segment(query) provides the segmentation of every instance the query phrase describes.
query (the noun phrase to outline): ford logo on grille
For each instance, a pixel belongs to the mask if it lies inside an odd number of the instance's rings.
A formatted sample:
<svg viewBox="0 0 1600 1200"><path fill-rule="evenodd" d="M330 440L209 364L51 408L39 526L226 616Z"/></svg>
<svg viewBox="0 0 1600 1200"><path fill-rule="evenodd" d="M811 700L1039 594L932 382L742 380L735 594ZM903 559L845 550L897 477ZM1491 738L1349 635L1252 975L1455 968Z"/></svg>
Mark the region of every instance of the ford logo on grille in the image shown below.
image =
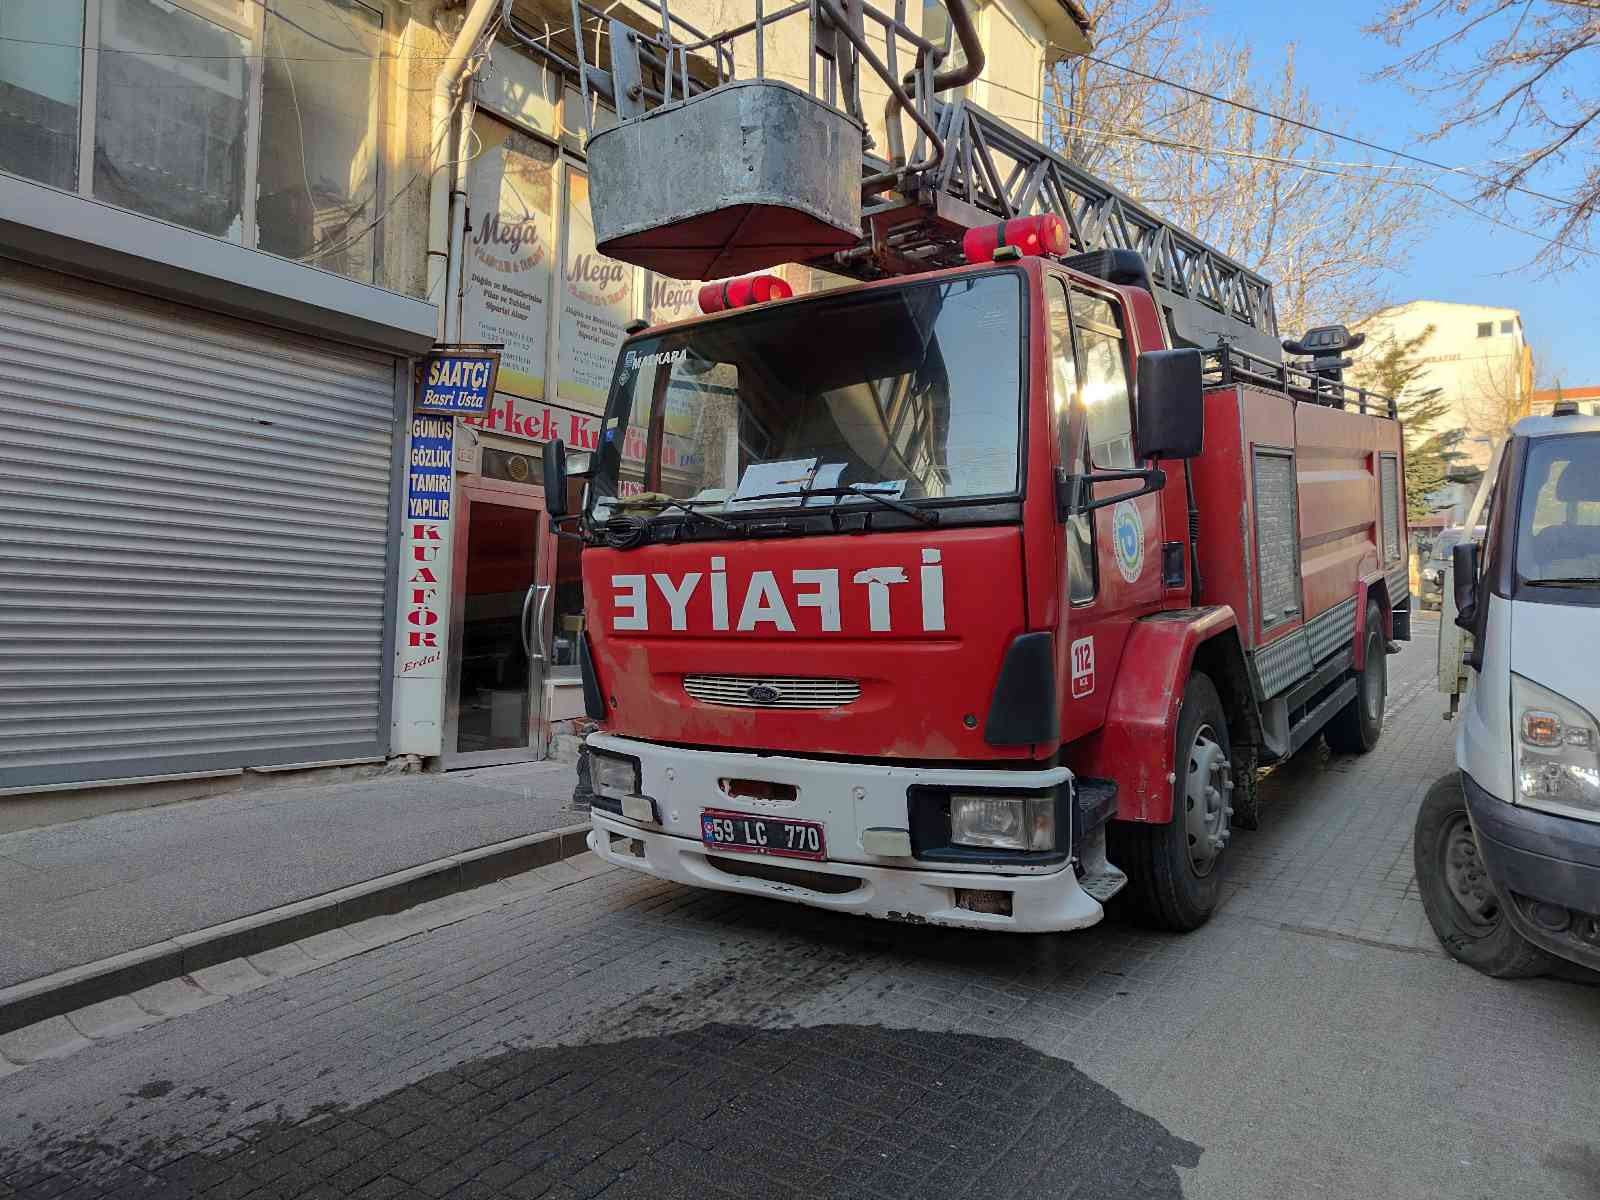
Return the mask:
<svg viewBox="0 0 1600 1200"><path fill-rule="evenodd" d="M746 696L754 704L773 704L781 699L782 693L776 688L766 684L754 684L747 689Z"/></svg>

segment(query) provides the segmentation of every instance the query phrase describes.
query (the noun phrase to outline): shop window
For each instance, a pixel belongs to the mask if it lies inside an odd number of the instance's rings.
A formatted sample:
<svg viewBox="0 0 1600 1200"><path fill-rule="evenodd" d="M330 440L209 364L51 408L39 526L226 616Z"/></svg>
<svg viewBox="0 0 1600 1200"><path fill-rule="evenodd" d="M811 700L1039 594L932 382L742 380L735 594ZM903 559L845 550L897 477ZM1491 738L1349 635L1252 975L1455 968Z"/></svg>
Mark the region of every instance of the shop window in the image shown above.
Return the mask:
<svg viewBox="0 0 1600 1200"><path fill-rule="evenodd" d="M100 15L100 53L96 88L93 192L97 199L220 237L241 240L244 224L245 139L249 98L248 38L195 13L160 0L102 0Z"/></svg>
<svg viewBox="0 0 1600 1200"><path fill-rule="evenodd" d="M257 217L259 248L364 281L372 281L381 224L376 224L379 190L381 15L355 0L275 0L265 13L262 38L263 77Z"/></svg>
<svg viewBox="0 0 1600 1200"><path fill-rule="evenodd" d="M6 0L0 7L0 168L61 189L76 189L79 153L79 111L81 87L81 45L84 17L83 4L64 0Z"/></svg>

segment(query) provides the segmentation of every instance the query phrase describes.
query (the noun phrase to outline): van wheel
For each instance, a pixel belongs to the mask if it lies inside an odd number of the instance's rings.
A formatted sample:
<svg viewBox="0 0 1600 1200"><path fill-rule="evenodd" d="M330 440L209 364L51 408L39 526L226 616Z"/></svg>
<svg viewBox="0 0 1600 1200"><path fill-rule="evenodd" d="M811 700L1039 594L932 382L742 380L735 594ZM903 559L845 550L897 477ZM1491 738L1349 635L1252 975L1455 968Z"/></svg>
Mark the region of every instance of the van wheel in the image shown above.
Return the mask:
<svg viewBox="0 0 1600 1200"><path fill-rule="evenodd" d="M1130 875L1124 895L1145 923L1164 930L1189 931L1205 923L1218 904L1225 848L1231 835L1233 784L1229 759L1230 746L1225 711L1212 681L1202 673L1191 674L1183 694L1177 735L1172 819L1163 824L1112 821L1109 827L1111 858Z"/></svg>
<svg viewBox="0 0 1600 1200"><path fill-rule="evenodd" d="M1364 665L1358 677L1357 695L1329 721L1325 728L1325 738L1330 749L1337 753L1364 754L1376 746L1382 733L1387 687L1387 651L1382 629L1382 613L1377 601L1370 601L1367 607L1364 638L1366 647Z"/></svg>
<svg viewBox="0 0 1600 1200"><path fill-rule="evenodd" d="M1414 865L1420 896L1431 924L1448 954L1494 978L1521 978L1542 974L1553 965L1553 958L1521 936L1506 917L1501 899L1487 877L1474 840L1459 776L1455 772L1437 781L1428 792L1419 811L1414 832Z"/></svg>

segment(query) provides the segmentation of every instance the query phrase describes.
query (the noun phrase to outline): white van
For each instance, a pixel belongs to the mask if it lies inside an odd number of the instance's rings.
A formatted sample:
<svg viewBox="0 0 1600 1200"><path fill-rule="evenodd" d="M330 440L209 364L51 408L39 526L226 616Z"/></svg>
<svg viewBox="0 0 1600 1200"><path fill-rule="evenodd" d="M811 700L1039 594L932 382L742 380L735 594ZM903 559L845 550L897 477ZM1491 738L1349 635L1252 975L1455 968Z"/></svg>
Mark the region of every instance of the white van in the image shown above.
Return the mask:
<svg viewBox="0 0 1600 1200"><path fill-rule="evenodd" d="M1419 812L1415 833L1416 876L1429 918L1449 954L1499 978L1539 974L1557 957L1600 970L1600 695L1600 418L1568 414L1519 420L1499 452L1466 525L1484 524L1483 539L1455 545L1440 640L1440 685L1453 693L1465 684L1456 743L1457 772L1433 785Z"/></svg>

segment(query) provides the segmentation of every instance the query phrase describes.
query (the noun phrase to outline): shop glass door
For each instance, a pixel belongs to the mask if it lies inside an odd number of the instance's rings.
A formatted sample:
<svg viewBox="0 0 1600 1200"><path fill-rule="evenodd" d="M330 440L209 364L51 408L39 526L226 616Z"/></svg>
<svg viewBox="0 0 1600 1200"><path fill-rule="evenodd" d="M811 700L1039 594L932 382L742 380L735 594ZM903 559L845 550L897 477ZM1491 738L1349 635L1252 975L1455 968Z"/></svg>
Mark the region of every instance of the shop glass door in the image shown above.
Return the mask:
<svg viewBox="0 0 1600 1200"><path fill-rule="evenodd" d="M554 588L554 539L543 507L542 488L483 481L459 486L457 510L460 518L454 550L450 654L443 764L452 768L542 759L547 754L549 721L544 706L550 651L550 609Z"/></svg>

